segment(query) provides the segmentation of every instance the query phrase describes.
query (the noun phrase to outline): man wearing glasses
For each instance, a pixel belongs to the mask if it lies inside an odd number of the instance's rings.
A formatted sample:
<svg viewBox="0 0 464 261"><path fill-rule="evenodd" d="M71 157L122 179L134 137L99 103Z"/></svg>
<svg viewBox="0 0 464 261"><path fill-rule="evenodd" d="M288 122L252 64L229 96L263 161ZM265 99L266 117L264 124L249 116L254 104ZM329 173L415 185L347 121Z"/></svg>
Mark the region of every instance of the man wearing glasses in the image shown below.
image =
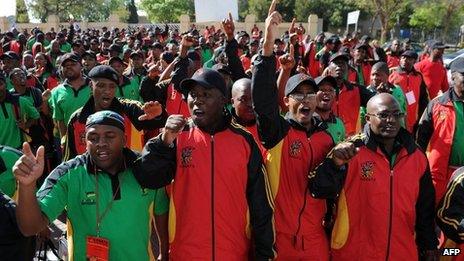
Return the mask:
<svg viewBox="0 0 464 261"><path fill-rule="evenodd" d="M336 146L323 163L314 172L310 173L310 191L315 198L339 198L335 224L331 240L331 250L332 260L382 260L400 260L407 256L412 260L417 260L419 255L428 260L436 255L437 238L434 229L434 200L435 193L426 156L415 143L411 134L400 125L404 116L396 99L389 93L380 93L369 100L365 117L367 123L362 134L355 136Z"/></svg>
<svg viewBox="0 0 464 261"><path fill-rule="evenodd" d="M277 260L328 260L329 253L328 242L322 223L326 210L326 201L309 197L307 173L318 165L333 146L333 141L331 137L324 129L325 124L317 120L313 115L317 104L316 95L318 87L312 78L305 74L296 74L289 78L284 88L283 104L289 109L285 117L280 116L278 92L275 75L276 59L273 53L274 40L277 36L277 26L281 21L281 15L275 10L275 1L273 1L266 22L265 37L262 54L258 55L253 65L252 90L253 105L256 115L259 136L263 145L267 150L266 168L271 188L271 194L275 203L276 248L278 252Z"/></svg>

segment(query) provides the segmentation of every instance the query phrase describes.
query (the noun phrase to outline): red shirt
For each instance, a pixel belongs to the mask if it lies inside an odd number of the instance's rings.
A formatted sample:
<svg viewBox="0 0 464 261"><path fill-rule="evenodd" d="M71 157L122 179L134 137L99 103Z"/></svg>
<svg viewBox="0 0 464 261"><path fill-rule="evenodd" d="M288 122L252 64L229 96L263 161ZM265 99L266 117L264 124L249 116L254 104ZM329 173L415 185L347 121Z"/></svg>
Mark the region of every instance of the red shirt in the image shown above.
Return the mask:
<svg viewBox="0 0 464 261"><path fill-rule="evenodd" d="M446 70L443 65L442 61L433 62L429 59L425 59L415 64L415 69L420 72L423 76L423 78L428 90L430 99L435 98L440 90L443 92L448 91L449 87Z"/></svg>

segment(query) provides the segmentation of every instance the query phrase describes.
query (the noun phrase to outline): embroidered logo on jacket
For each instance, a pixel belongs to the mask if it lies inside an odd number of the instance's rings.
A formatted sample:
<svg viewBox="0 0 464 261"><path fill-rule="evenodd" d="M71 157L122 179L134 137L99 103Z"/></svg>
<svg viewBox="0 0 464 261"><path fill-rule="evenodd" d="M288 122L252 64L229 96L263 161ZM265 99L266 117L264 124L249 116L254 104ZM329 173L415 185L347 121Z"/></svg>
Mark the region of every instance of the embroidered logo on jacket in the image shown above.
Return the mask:
<svg viewBox="0 0 464 261"><path fill-rule="evenodd" d="M192 155L195 148L191 146L189 146L184 148L183 148L181 152L181 166L184 167L189 167L193 166L192 163Z"/></svg>
<svg viewBox="0 0 464 261"><path fill-rule="evenodd" d="M375 163L372 161L367 161L361 164L361 180L367 181L371 181L375 180L373 169Z"/></svg>
<svg viewBox="0 0 464 261"><path fill-rule="evenodd" d="M302 143L300 140L295 140L297 141L292 142L289 148L289 152L290 156L295 158L298 157L301 151Z"/></svg>
<svg viewBox="0 0 464 261"><path fill-rule="evenodd" d="M96 196L95 192L86 192L85 194L85 198L81 200L81 204L84 205L92 205L96 204Z"/></svg>

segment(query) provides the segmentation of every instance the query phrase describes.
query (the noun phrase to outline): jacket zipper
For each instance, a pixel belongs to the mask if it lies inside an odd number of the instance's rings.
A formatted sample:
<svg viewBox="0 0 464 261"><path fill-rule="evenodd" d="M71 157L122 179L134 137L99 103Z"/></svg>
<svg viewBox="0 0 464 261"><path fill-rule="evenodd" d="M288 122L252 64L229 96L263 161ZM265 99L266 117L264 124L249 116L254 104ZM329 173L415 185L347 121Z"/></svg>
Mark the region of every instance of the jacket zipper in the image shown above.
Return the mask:
<svg viewBox="0 0 464 261"><path fill-rule="evenodd" d="M406 156L404 156L400 158L396 158L394 163L393 164L390 168L390 194L389 213L389 222L387 242L387 248L386 259L384 260L389 260L390 250L391 238L392 228L393 208L393 171L394 167L398 164L401 159L405 157ZM389 164L391 163L389 162L388 162Z"/></svg>
<svg viewBox="0 0 464 261"><path fill-rule="evenodd" d="M390 172L390 195L389 214L389 219L388 236L387 247L386 260L389 260L390 249L390 245L392 228L392 223L393 199L393 170L391 167Z"/></svg>
<svg viewBox="0 0 464 261"><path fill-rule="evenodd" d="M215 210L214 205L214 135L211 135L211 219L212 231L211 229L212 237L212 260L214 261L215 259L215 219L214 214Z"/></svg>

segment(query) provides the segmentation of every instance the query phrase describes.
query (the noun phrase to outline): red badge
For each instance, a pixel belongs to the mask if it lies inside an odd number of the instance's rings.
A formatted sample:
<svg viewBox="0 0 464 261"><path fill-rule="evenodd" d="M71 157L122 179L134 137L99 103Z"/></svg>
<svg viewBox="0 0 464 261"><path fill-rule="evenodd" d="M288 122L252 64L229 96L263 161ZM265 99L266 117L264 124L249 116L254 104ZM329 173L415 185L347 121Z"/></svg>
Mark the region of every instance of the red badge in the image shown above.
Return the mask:
<svg viewBox="0 0 464 261"><path fill-rule="evenodd" d="M109 259L109 242L107 239L99 237L87 236L86 241L87 250L86 255L87 260L94 261L108 261Z"/></svg>

